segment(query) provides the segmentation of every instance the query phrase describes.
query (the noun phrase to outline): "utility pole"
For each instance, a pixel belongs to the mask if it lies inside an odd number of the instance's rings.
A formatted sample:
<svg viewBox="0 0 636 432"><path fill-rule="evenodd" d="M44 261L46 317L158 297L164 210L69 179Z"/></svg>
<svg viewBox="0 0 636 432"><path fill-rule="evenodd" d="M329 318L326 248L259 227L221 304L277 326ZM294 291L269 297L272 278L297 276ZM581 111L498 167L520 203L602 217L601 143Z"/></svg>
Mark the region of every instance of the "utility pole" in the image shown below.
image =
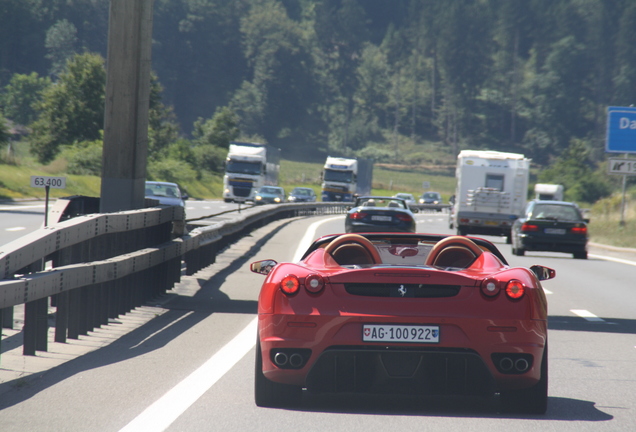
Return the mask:
<svg viewBox="0 0 636 432"><path fill-rule="evenodd" d="M148 120L150 85L153 0L110 0L106 90L100 212L104 213L143 208L148 146Z"/></svg>

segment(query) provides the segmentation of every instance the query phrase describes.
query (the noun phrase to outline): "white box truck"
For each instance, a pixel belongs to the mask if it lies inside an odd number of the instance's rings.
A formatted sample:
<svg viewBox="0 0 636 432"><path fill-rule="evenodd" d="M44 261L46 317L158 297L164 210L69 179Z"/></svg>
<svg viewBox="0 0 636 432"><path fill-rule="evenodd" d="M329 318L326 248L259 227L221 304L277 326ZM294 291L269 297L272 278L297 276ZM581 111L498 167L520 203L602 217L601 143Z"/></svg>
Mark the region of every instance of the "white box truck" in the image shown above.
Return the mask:
<svg viewBox="0 0 636 432"><path fill-rule="evenodd" d="M563 201L564 197L564 189L563 185L557 184L546 184L536 183L534 189L535 195L535 199L542 200L550 200Z"/></svg>
<svg viewBox="0 0 636 432"><path fill-rule="evenodd" d="M373 169L373 160L369 159L355 158L345 158L328 156L324 165L322 174L321 197L323 202L330 202L334 201L345 202L353 201L355 196L369 195L371 193Z"/></svg>
<svg viewBox="0 0 636 432"><path fill-rule="evenodd" d="M263 186L277 186L280 167L280 149L267 144L238 142L231 142L225 164L225 172L223 180L223 198L225 202L236 202L253 201L255 193Z"/></svg>
<svg viewBox="0 0 636 432"><path fill-rule="evenodd" d="M457 185L455 201L452 215L451 226L455 227L458 235L476 234L505 236L508 244L511 240L511 228L514 221L522 214L527 201L530 159L526 158L521 154L492 151L462 150L458 156L456 172Z"/></svg>

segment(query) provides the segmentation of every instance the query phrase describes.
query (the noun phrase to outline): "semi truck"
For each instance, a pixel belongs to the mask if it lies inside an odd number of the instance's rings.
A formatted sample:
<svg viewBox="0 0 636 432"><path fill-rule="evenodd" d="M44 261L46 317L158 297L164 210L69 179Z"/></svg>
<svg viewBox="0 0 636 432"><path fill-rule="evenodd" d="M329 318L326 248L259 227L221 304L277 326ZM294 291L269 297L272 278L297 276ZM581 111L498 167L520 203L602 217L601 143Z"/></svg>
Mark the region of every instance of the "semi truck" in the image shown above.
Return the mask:
<svg viewBox="0 0 636 432"><path fill-rule="evenodd" d="M255 193L263 186L277 186L280 167L280 149L266 144L242 142L231 142L225 164L225 172L223 180L223 198L225 202L238 202L253 201Z"/></svg>
<svg viewBox="0 0 636 432"><path fill-rule="evenodd" d="M527 201L530 159L521 154L484 150L462 150L457 157L456 178L457 182L455 202L451 214L451 226L455 227L458 235L476 234L505 236L508 245L511 241L511 228L514 222L523 212Z"/></svg>
<svg viewBox="0 0 636 432"><path fill-rule="evenodd" d="M563 201L564 197L564 189L563 185L557 184L548 184L536 183L534 189L535 195L535 199L542 200L550 200Z"/></svg>
<svg viewBox="0 0 636 432"><path fill-rule="evenodd" d="M373 170L373 160L360 158L345 158L328 156L324 165L322 174L321 197L324 202L334 201L345 202L353 201L356 196L368 195L371 193Z"/></svg>

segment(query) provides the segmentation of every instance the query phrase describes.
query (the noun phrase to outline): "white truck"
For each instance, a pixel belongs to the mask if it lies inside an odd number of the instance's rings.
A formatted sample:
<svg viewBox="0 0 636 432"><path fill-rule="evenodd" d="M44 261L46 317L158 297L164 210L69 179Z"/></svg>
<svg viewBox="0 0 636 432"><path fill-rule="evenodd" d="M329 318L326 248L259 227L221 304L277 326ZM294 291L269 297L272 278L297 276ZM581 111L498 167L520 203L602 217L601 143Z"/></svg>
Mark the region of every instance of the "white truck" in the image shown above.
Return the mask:
<svg viewBox="0 0 636 432"><path fill-rule="evenodd" d="M280 167L280 149L267 144L238 142L231 142L225 164L225 172L223 180L223 198L225 202L236 202L253 201L255 193L263 186L277 186Z"/></svg>
<svg viewBox="0 0 636 432"><path fill-rule="evenodd" d="M367 195L371 194L373 169L373 160L369 159L355 158L345 158L328 156L324 165L322 174L321 197L323 202L336 201L344 202L353 201L355 196Z"/></svg>
<svg viewBox="0 0 636 432"><path fill-rule="evenodd" d="M457 184L455 201L452 213L450 226L455 227L458 235L476 234L505 236L507 243L511 242L511 228L514 222L523 212L527 201L530 159L526 158L521 154L490 151L462 150L458 156L456 172Z"/></svg>
<svg viewBox="0 0 636 432"><path fill-rule="evenodd" d="M564 197L564 189L563 185L557 184L548 184L536 183L534 189L535 195L535 199L542 200L548 200L563 201Z"/></svg>

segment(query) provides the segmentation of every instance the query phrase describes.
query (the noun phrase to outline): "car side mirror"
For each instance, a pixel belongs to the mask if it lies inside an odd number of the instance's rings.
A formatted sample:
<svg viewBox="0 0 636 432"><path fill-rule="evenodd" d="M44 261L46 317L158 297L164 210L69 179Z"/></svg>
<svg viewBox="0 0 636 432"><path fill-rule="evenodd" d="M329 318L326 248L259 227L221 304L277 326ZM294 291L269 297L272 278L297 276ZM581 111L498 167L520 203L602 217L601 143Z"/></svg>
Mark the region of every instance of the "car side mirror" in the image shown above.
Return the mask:
<svg viewBox="0 0 636 432"><path fill-rule="evenodd" d="M189 198L188 194L184 194L186 193L182 194L182 197L181 197L184 201L189 199Z"/></svg>
<svg viewBox="0 0 636 432"><path fill-rule="evenodd" d="M556 275L556 271L553 269L539 265L534 265L529 268L536 274L536 275L539 280L546 280L553 279Z"/></svg>
<svg viewBox="0 0 636 432"><path fill-rule="evenodd" d="M250 264L250 270L255 273L266 275L269 274L274 267L278 263L274 260L263 260L255 262Z"/></svg>

